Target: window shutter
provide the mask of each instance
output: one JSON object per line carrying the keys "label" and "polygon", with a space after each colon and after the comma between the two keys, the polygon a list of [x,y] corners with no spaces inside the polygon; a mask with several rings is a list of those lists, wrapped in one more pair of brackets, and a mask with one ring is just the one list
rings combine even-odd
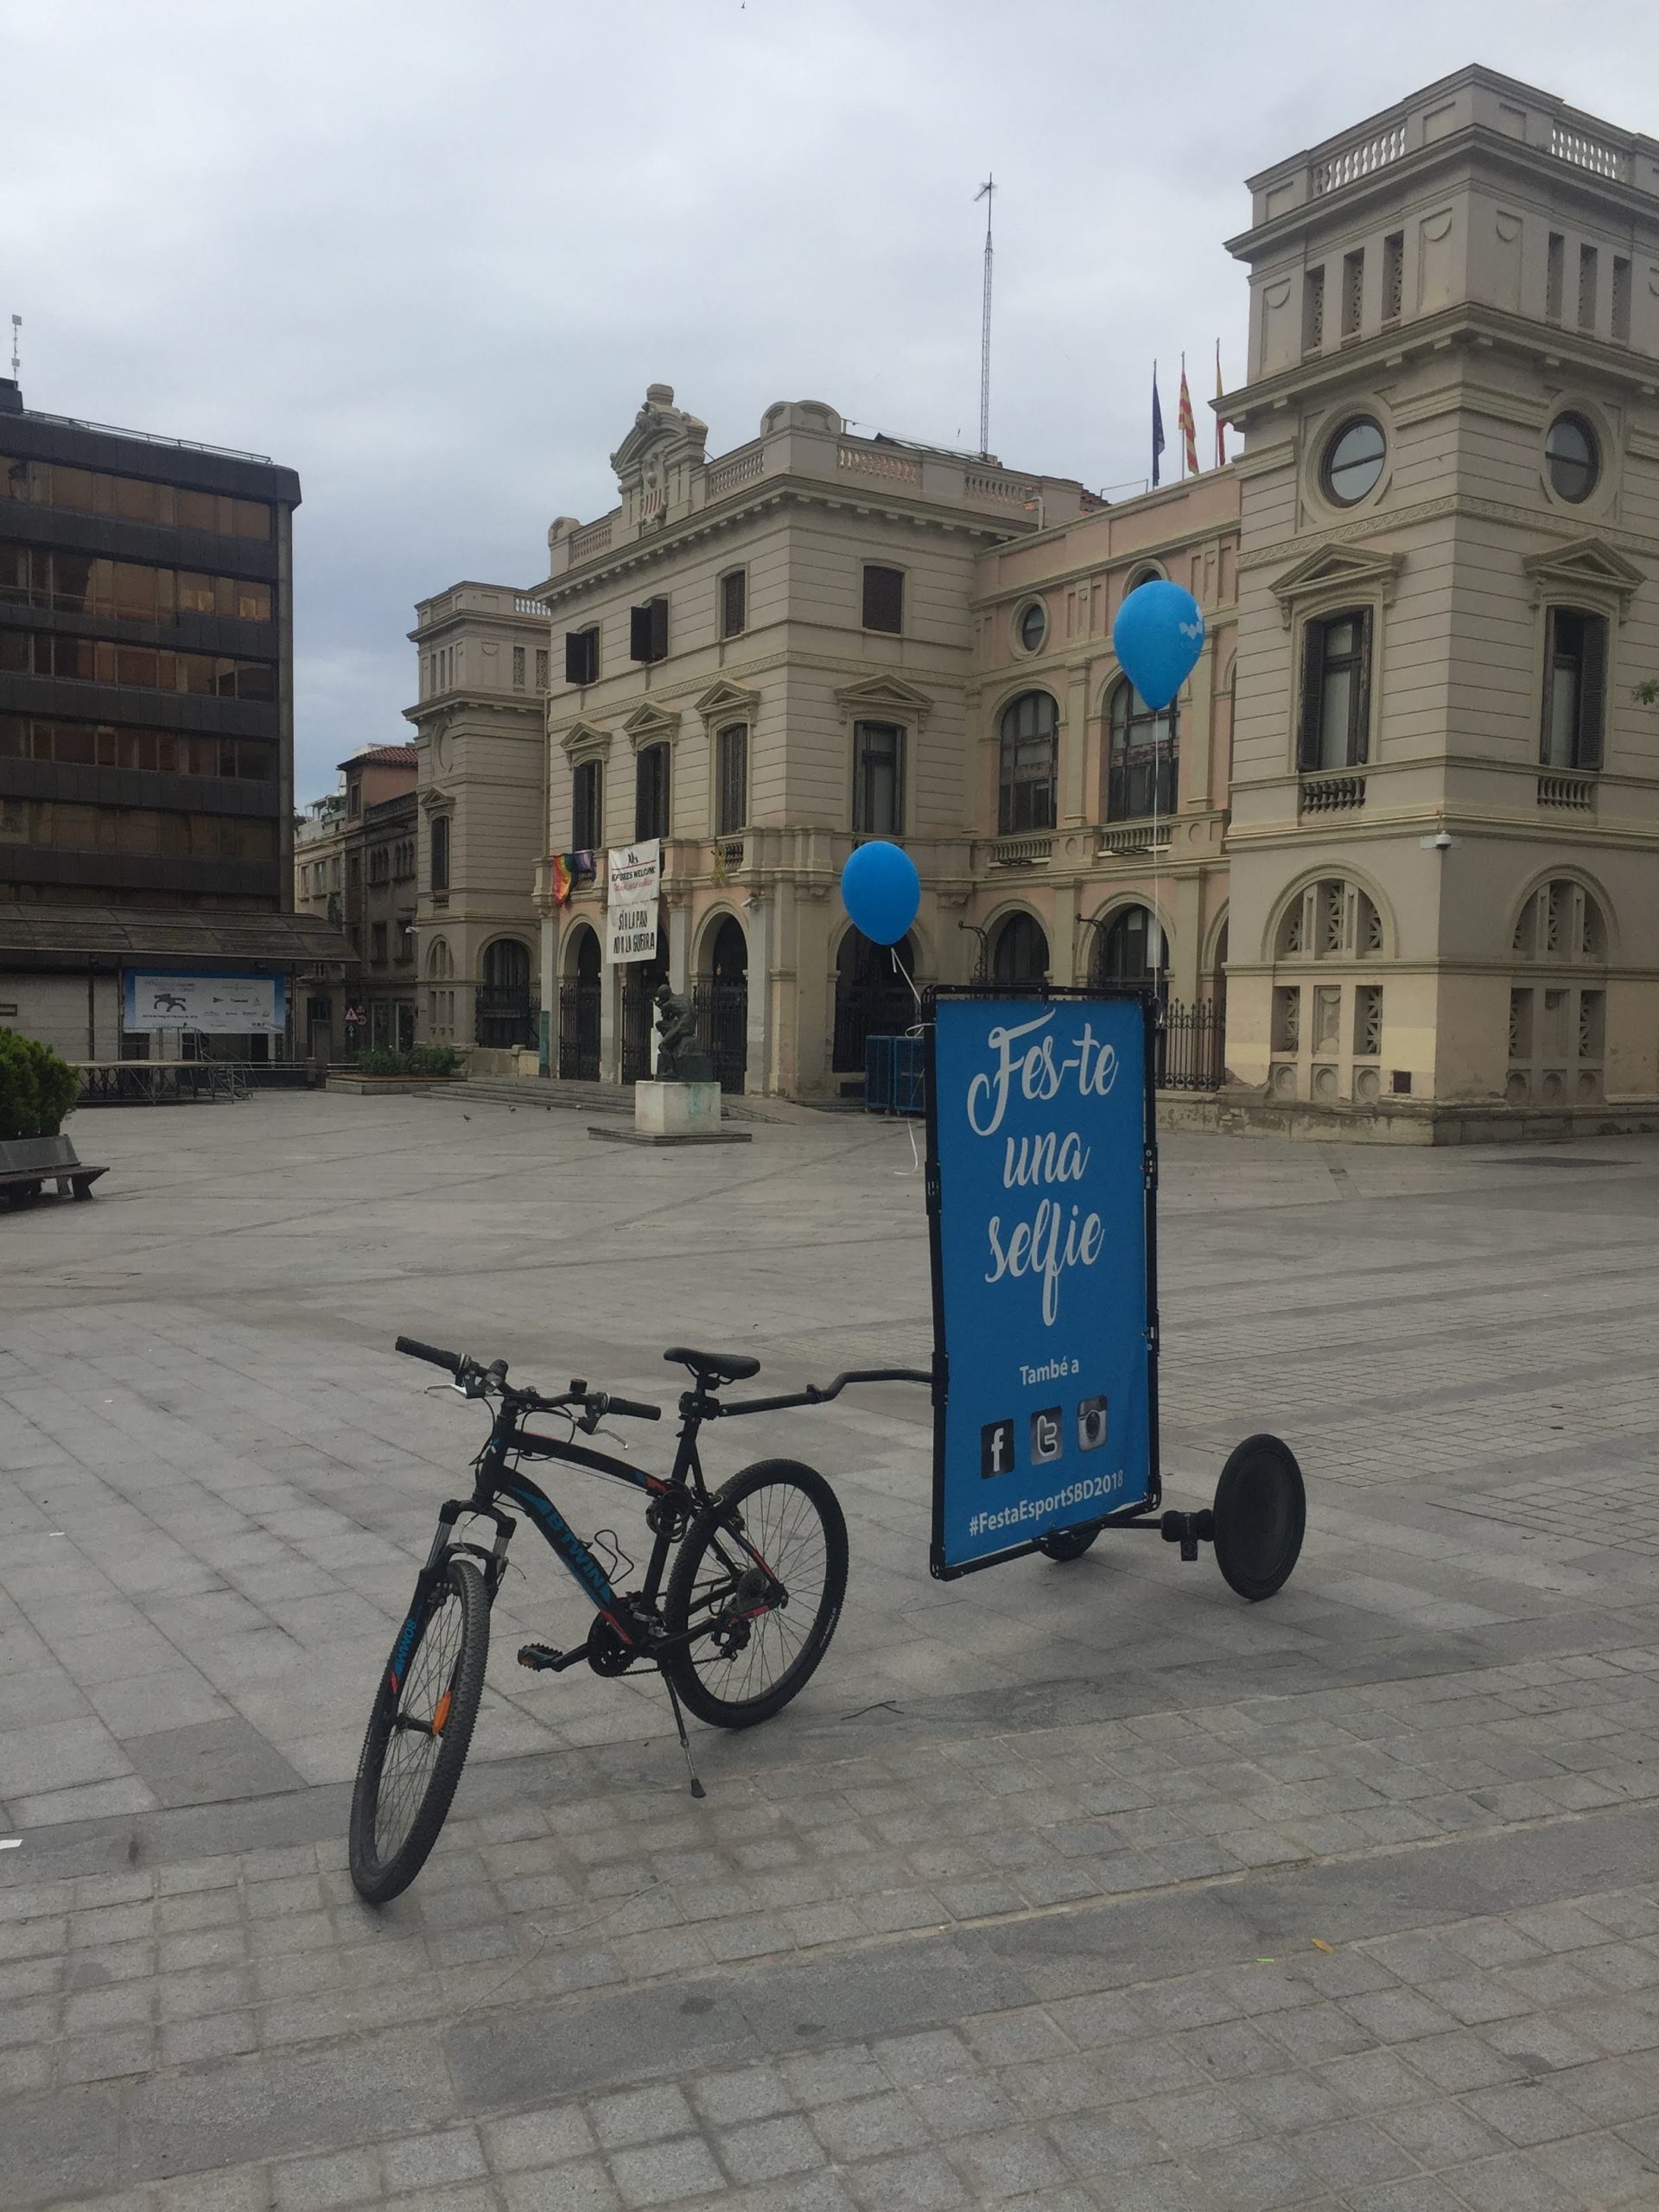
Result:
{"label": "window shutter", "polygon": [[565,680],[567,683],[580,686],[588,682],[586,632],[567,632],[565,638]]}
{"label": "window shutter", "polygon": [[649,624],[649,659],[658,663],[666,658],[668,649],[668,622],[669,603],[666,596],[656,597],[648,603]]}
{"label": "window shutter", "polygon": [[636,662],[649,662],[652,658],[652,607],[648,606],[630,608],[630,658]]}
{"label": "window shutter", "polygon": [[1304,772],[1318,767],[1319,758],[1319,727],[1322,691],[1324,631],[1322,623],[1309,620],[1304,629],[1298,737],[1298,767]]}
{"label": "window shutter", "polygon": [[1599,770],[1602,766],[1605,712],[1607,625],[1604,617],[1586,615],[1583,619],[1583,652],[1575,766],[1582,770]]}
{"label": "window shutter", "polygon": [[1363,765],[1368,760],[1373,613],[1369,607],[1358,612],[1359,643],[1358,661],[1351,715],[1349,760],[1351,765]]}
{"label": "window shutter", "polygon": [[1540,763],[1547,767],[1550,765],[1550,756],[1557,610],[1549,607],[1545,612],[1545,645],[1540,727]]}

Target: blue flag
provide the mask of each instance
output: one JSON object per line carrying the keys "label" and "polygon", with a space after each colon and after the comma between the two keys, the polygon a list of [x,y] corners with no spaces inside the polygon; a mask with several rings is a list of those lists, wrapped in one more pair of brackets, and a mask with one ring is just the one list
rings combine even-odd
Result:
{"label": "blue flag", "polygon": [[1154,488],[1160,483],[1160,461],[1166,443],[1157,381],[1156,366],[1154,362],[1152,401],[1152,457],[1151,482]]}

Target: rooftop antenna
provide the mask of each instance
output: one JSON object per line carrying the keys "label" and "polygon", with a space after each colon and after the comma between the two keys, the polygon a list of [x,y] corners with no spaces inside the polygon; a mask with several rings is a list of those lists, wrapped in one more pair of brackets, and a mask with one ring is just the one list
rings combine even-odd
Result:
{"label": "rooftop antenna", "polygon": [[11,315],[12,334],[12,348],[10,360],[11,372],[14,381],[19,378],[20,370],[19,335],[23,320],[20,315],[15,313]]}
{"label": "rooftop antenna", "polygon": [[987,226],[984,251],[980,423],[980,458],[988,459],[988,427],[993,260],[992,215],[995,188],[994,180],[989,175],[976,194],[976,202],[983,198],[987,204]]}

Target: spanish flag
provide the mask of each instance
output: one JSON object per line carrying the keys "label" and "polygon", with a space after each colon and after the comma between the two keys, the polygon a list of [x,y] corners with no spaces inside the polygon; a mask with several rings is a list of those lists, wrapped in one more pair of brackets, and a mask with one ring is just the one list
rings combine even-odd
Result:
{"label": "spanish flag", "polygon": [[1196,444],[1195,420],[1185,368],[1184,353],[1182,359],[1178,416],[1178,426],[1183,442],[1183,474],[1200,473]]}

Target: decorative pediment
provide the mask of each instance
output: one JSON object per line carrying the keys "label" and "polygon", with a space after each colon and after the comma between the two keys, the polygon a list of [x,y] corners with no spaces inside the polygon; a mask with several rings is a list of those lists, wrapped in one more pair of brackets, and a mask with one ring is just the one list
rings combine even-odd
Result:
{"label": "decorative pediment", "polygon": [[721,680],[703,692],[695,702],[695,710],[709,729],[736,721],[753,722],[760,707],[760,693]]}
{"label": "decorative pediment", "polygon": [[1332,543],[1315,550],[1273,582],[1270,588],[1281,604],[1282,621],[1289,628],[1295,611],[1314,603],[1331,604],[1348,597],[1387,601],[1392,598],[1404,560],[1403,554]]}
{"label": "decorative pediment", "polygon": [[857,719],[896,721],[922,728],[930,715],[933,702],[928,694],[898,678],[883,674],[838,689],[835,695],[840,716],[844,723]]}
{"label": "decorative pediment", "polygon": [[1531,582],[1533,603],[1564,593],[1587,594],[1598,604],[1616,598],[1620,620],[1627,614],[1631,596],[1645,580],[1644,572],[1599,537],[1588,536],[1524,556],[1521,565]]}
{"label": "decorative pediment", "polygon": [[645,403],[637,413],[632,428],[610,458],[623,498],[643,487],[648,492],[665,485],[670,470],[678,462],[702,466],[709,427],[685,410],[675,407],[672,386],[655,383],[648,387]]}
{"label": "decorative pediment", "polygon": [[453,812],[454,803],[453,794],[435,785],[428,785],[421,788],[419,794],[419,806],[429,817],[441,812]]}
{"label": "decorative pediment", "polygon": [[574,765],[580,760],[604,756],[610,750],[613,734],[580,719],[560,736],[558,741],[568,760]]}
{"label": "decorative pediment", "polygon": [[625,718],[621,727],[636,751],[660,743],[671,742],[677,732],[683,715],[677,708],[669,712],[646,700]]}

